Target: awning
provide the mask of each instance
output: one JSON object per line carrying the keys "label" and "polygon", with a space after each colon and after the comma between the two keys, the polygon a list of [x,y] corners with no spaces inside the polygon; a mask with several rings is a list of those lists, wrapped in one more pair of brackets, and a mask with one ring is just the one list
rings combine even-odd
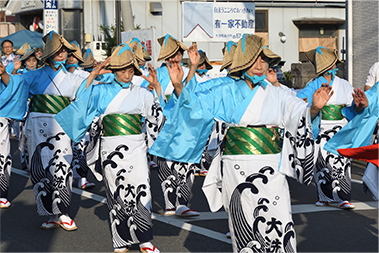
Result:
{"label": "awning", "polygon": [[344,19],[332,18],[326,18],[328,17],[322,18],[310,18],[305,17],[301,18],[291,20],[293,21],[293,22],[296,26],[311,25],[335,25],[340,26],[345,24],[345,20]]}

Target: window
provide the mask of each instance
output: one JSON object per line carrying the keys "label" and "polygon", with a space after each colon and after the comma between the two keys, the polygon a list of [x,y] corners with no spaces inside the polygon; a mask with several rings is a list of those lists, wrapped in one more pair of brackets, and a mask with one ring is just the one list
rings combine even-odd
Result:
{"label": "window", "polygon": [[255,32],[268,32],[268,11],[266,10],[255,10]]}

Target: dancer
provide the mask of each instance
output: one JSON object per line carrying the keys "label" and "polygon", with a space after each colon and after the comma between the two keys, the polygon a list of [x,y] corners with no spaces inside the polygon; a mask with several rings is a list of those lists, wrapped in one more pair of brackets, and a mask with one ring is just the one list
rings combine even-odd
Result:
{"label": "dancer", "polygon": [[353,86],[345,80],[336,76],[337,69],[336,65],[339,61],[337,54],[337,50],[321,47],[306,52],[306,56],[310,62],[314,65],[317,78],[308,83],[306,87],[296,95],[302,99],[307,98],[308,103],[312,103],[312,97],[315,91],[325,83],[329,84],[334,92],[333,96],[322,109],[321,118],[321,124],[319,134],[315,135],[317,147],[315,155],[317,160],[314,169],[315,180],[317,187],[318,200],[314,205],[319,206],[332,205],[344,209],[355,209],[354,205],[350,203],[351,197],[351,164],[350,159],[337,155],[331,154],[323,149],[324,144],[348,122],[341,113],[341,110],[345,105],[350,106],[353,100],[352,94],[353,92]]}
{"label": "dancer", "polygon": [[[30,71],[22,75],[22,78],[18,85],[25,87],[32,96],[28,117],[25,128],[27,139],[28,150],[30,154],[31,181],[32,181],[37,204],[37,211],[40,216],[49,216],[49,220],[43,223],[41,229],[51,229],[60,226],[64,229],[69,231],[78,229],[75,223],[68,215],[71,201],[72,169],[70,165],[72,157],[71,140],[64,132],[55,120],[54,115],[69,105],[72,100],[80,95],[85,89],[85,84],[84,79],[67,71],[64,66],[67,57],[67,53],[74,50],[70,44],[60,35],[54,32],[51,32],[43,37],[45,45],[41,60],[46,61],[46,65],[42,68],[35,71]],[[13,85],[19,81],[13,76],[9,76],[9,85]],[[26,104],[27,96],[19,100],[20,104]]]}
{"label": "dancer", "polygon": [[[155,155],[182,162],[198,162],[216,118],[227,123],[229,128],[222,130],[226,133],[224,150],[216,154],[203,186],[212,211],[218,210],[223,204],[228,213],[234,252],[257,251],[296,251],[296,245],[294,225],[292,220],[289,190],[285,175],[297,178],[301,183],[309,184],[312,177],[313,153],[314,149],[310,119],[314,119],[333,93],[328,86],[324,86],[315,93],[313,103],[311,107],[285,90],[271,85],[265,78],[270,65],[274,64],[281,59],[264,45],[264,39],[257,36],[244,34],[238,43],[230,70],[230,76],[242,79],[235,82],[221,84],[205,92],[189,92],[181,81],[182,71],[178,63],[170,62],[169,71],[178,99],[150,152]],[[279,142],[277,126],[285,128],[283,147]]]}
{"label": "dancer", "polygon": [[[103,68],[110,62],[108,68],[114,73],[114,80],[110,83],[91,85],[79,99],[55,117],[65,131],[73,141],[81,140],[92,122],[95,116],[99,116],[102,127],[102,132],[91,136],[91,138],[102,138],[87,147],[87,161],[100,161],[101,166],[97,168],[96,177],[105,181],[114,250],[114,252],[127,252],[131,245],[138,243],[143,253],[160,252],[150,242],[153,238],[151,216],[151,200],[149,172],[147,157],[146,135],[150,146],[164,121],[164,117],[158,101],[148,89],[138,86],[134,86],[131,82],[133,76],[142,74],[132,50],[127,44],[121,44],[116,48],[110,58],[93,70],[87,80],[87,83],[92,82]],[[142,132],[142,116],[145,120],[147,134]]]}

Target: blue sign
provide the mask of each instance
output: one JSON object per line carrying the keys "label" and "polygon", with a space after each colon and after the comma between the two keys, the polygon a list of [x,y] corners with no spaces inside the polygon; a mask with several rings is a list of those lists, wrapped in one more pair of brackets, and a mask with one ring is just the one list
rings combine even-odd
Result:
{"label": "blue sign", "polygon": [[58,8],[58,0],[44,0],[44,9],[55,10],[59,9]]}

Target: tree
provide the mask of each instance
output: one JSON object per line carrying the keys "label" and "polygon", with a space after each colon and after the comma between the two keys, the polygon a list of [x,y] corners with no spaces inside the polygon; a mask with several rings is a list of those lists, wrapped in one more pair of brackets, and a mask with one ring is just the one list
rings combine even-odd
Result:
{"label": "tree", "polygon": [[[107,26],[100,25],[100,28],[102,33],[105,37],[105,41],[106,42],[102,43],[102,49],[106,51],[105,56],[110,56],[112,52],[112,48],[116,46],[117,46],[116,31],[116,27],[115,25]],[[123,22],[121,22],[121,32],[125,31],[124,30]]]}

